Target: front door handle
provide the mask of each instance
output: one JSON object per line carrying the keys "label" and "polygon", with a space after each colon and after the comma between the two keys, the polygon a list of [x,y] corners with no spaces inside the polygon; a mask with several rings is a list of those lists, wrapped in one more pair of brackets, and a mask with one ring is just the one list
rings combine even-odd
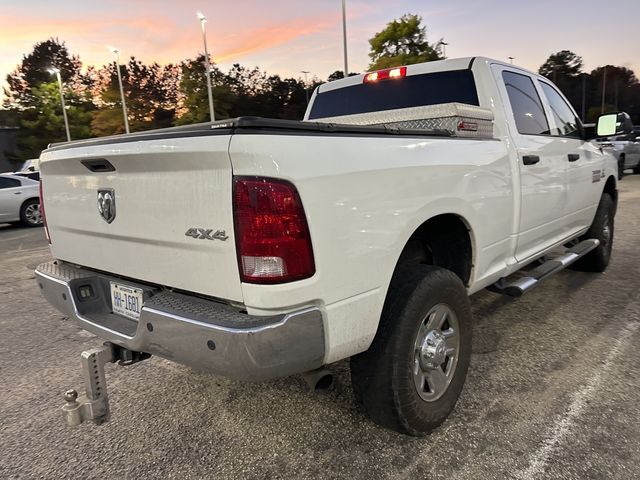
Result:
{"label": "front door handle", "polygon": [[568,154],[568,158],[569,162],[574,162],[578,160],[579,160],[580,156],[579,154]]}
{"label": "front door handle", "polygon": [[524,165],[532,165],[536,164],[540,161],[540,157],[536,155],[524,155],[523,157],[523,161]]}

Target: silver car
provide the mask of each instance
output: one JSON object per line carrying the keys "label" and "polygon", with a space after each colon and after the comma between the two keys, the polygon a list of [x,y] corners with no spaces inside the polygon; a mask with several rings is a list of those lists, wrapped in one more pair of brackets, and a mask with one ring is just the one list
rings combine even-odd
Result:
{"label": "silver car", "polygon": [[43,223],[40,206],[39,193],[39,182],[26,177],[10,174],[0,174],[0,223],[20,223],[29,227],[34,227],[41,226]]}
{"label": "silver car", "polygon": [[636,126],[631,133],[624,135],[599,139],[599,142],[603,148],[609,148],[617,159],[619,172],[619,178],[622,178],[624,170],[633,169],[634,174],[640,174],[640,127]]}

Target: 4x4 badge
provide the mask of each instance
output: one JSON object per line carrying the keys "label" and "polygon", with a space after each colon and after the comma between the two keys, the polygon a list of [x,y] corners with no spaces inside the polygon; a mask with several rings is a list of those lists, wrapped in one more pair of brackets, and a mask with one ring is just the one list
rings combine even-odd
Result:
{"label": "4x4 badge", "polygon": [[198,239],[215,240],[227,241],[228,237],[225,230],[218,230],[213,234],[213,229],[195,228],[190,228],[185,232],[185,236],[187,236]]}
{"label": "4x4 badge", "polygon": [[98,212],[107,223],[112,223],[116,216],[115,189],[99,189],[97,193],[97,204]]}

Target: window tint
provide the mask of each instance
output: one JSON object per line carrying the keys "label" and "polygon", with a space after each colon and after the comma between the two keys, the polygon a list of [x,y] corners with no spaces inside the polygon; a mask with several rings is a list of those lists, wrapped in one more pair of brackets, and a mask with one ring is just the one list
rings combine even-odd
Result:
{"label": "window tint", "polygon": [[540,99],[531,78],[525,75],[517,74],[512,72],[504,71],[503,77],[513,112],[516,125],[519,133],[527,135],[549,135],[549,127],[545,113]]}
{"label": "window tint", "polygon": [[17,187],[21,186],[21,182],[19,180],[11,178],[4,177],[0,177],[0,189],[8,188]]}
{"label": "window tint", "polygon": [[540,82],[543,91],[549,104],[557,127],[554,128],[553,135],[576,137],[580,137],[577,117],[571,108],[557,91],[555,88],[545,82]]}
{"label": "window tint", "polygon": [[416,75],[410,75],[404,78],[350,86],[327,91],[316,96],[309,117],[311,119],[346,115],[420,106],[424,106],[455,102],[473,105],[479,105],[476,87],[473,74],[470,70],[458,70]]}

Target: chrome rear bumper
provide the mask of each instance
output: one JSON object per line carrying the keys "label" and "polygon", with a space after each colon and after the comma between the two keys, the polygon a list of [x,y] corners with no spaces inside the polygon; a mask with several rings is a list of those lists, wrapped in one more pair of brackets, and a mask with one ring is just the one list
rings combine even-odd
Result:
{"label": "chrome rear bumper", "polygon": [[[188,295],[180,294],[95,272],[58,261],[38,265],[35,272],[38,285],[49,302],[64,314],[74,319],[85,329],[100,337],[130,350],[150,353],[172,361],[240,380],[262,380],[309,371],[322,366],[325,350],[322,312],[317,308],[313,307],[290,313],[265,317],[248,315],[231,306]],[[112,313],[110,294],[110,281],[143,289],[144,302],[138,322]],[[79,288],[91,286],[92,297],[81,298]]]}

